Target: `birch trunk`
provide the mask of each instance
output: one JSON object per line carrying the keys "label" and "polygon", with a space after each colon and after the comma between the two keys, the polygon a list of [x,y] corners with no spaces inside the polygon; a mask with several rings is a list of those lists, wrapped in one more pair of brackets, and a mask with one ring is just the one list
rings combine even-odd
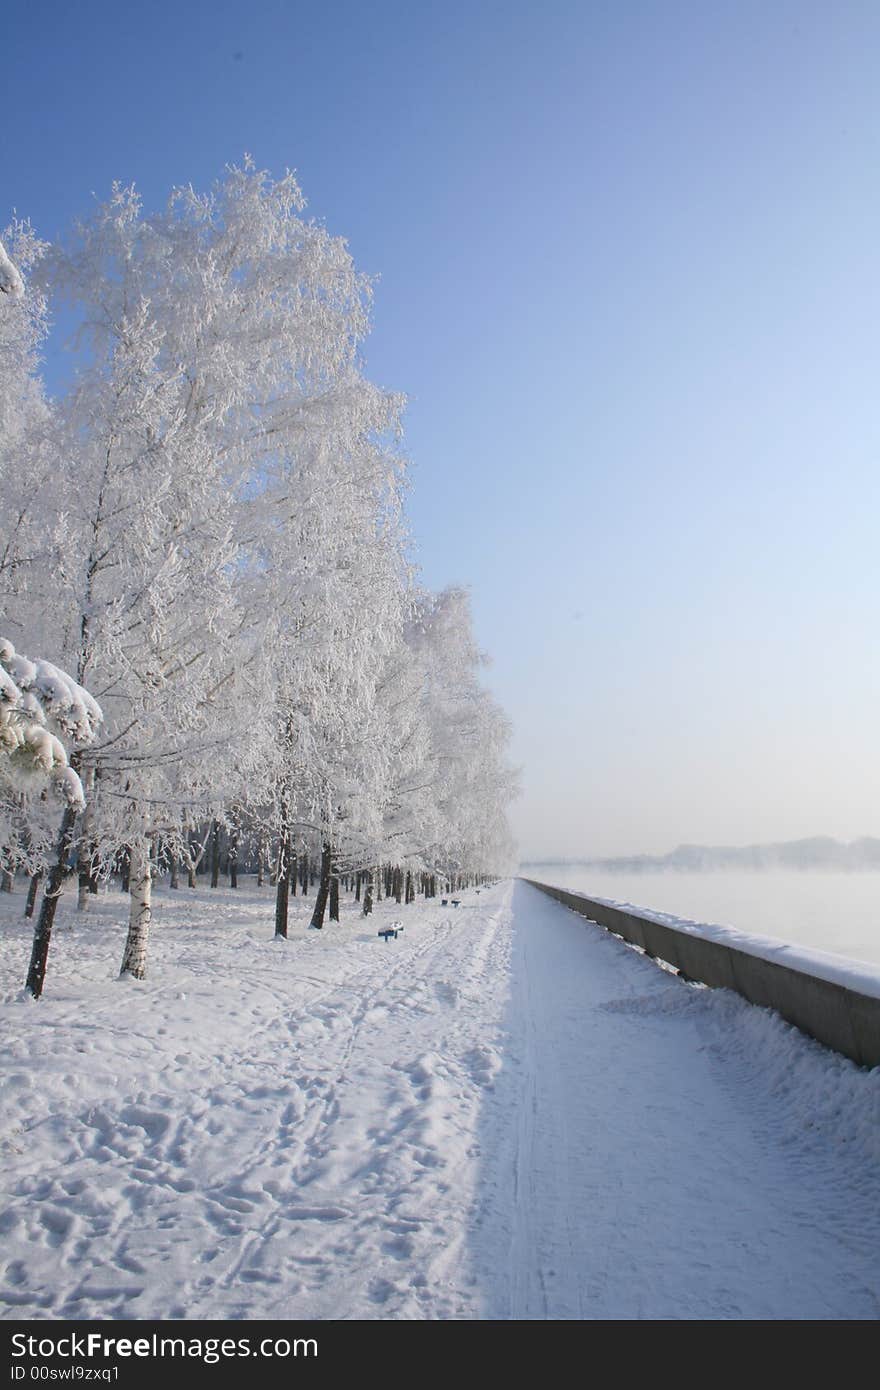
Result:
{"label": "birch trunk", "polygon": [[331,863],[330,891],[329,900],[329,910],[330,920],[339,923],[339,875],[335,871],[335,866]]}
{"label": "birch trunk", "polygon": [[331,866],[331,846],[329,841],[324,841],[322,849],[320,880],[312,918],[310,924],[312,928],[322,929],[327,902],[330,890]]}
{"label": "birch trunk", "polygon": [[275,918],[275,936],[287,938],[288,934],[288,911],[291,835],[289,819],[290,809],[289,799],[285,793],[281,800],[280,835],[277,868]]}
{"label": "birch trunk", "polygon": [[128,933],[120,975],[130,974],[138,980],[146,977],[146,957],[151,917],[151,874],[149,853],[146,845],[142,843],[132,847],[130,877],[130,916]]}
{"label": "birch trunk", "polygon": [[12,833],[12,841],[3,847],[2,858],[2,875],[0,875],[0,891],[10,893],[14,891],[15,874],[20,840],[20,830],[16,827]]}
{"label": "birch trunk", "polygon": [[220,828],[218,820],[214,820],[212,827],[211,884],[213,890],[219,886],[220,854]]}
{"label": "birch trunk", "polygon": [[40,997],[43,988],[48,954],[57,901],[63,890],[73,838],[77,812],[73,807],[67,807],[64,812],[60,829],[55,862],[50,869],[40,914],[35,931],[31,959],[25,988],[35,999]]}
{"label": "birch trunk", "polygon": [[27,896],[24,916],[27,918],[32,918],[34,913],[37,894],[42,876],[42,872],[36,872],[31,876]]}
{"label": "birch trunk", "polygon": [[230,828],[229,834],[228,863],[230,883],[230,889],[238,889],[238,858],[239,830],[238,823],[234,820]]}
{"label": "birch trunk", "polygon": [[77,911],[88,911],[91,885],[95,870],[93,862],[94,852],[92,829],[94,821],[94,810],[93,806],[95,778],[94,769],[89,769],[84,782],[84,789],[86,800],[86,809],[83,817],[80,841],[78,872],[78,884]]}

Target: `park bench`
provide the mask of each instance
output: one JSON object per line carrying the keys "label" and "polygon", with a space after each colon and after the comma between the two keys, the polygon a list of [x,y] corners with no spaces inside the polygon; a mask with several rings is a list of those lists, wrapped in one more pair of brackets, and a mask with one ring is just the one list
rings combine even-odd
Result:
{"label": "park bench", "polygon": [[389,937],[397,938],[399,934],[404,931],[403,925],[399,923],[394,923],[389,927],[381,929],[377,932],[377,936],[383,938],[387,944]]}

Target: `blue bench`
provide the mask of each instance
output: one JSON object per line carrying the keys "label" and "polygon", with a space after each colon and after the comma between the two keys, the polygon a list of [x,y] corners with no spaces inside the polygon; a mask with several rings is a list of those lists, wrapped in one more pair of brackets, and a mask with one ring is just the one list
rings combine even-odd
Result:
{"label": "blue bench", "polygon": [[398,935],[404,931],[404,926],[398,922],[389,927],[381,929],[377,932],[377,936],[384,939],[386,944],[390,936],[397,940]]}

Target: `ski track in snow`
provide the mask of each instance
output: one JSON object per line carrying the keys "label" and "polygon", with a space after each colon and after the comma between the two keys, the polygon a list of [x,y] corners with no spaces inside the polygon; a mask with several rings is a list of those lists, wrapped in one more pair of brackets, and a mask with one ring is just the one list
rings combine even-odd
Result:
{"label": "ski track in snow", "polygon": [[[18,897],[5,904],[2,1167],[0,1306],[9,1318],[869,1318],[877,1316],[879,1070],[867,1074],[733,996],[686,985],[526,885],[508,883],[449,908],[381,903],[366,923],[352,904],[321,934],[305,929],[312,902],[294,899],[290,941],[271,941],[271,889],[159,892],[149,977],[143,984],[113,980],[122,953],[122,899],[103,896],[88,924],[62,899],[44,999],[35,1005],[19,996],[29,937]],[[375,932],[393,918],[405,922],[404,935],[385,944]]]}

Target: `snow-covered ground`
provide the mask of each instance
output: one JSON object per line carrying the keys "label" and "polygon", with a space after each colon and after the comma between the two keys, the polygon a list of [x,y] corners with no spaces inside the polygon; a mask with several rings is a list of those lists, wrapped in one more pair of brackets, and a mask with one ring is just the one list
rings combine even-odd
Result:
{"label": "snow-covered ground", "polygon": [[[22,895],[2,902],[3,1079],[0,1298],[6,1317],[383,1318],[877,1317],[880,1192],[880,1069],[866,1073],[731,995],[688,986],[524,884],[464,894],[460,909],[381,904],[367,923],[345,905],[341,925],[310,933],[298,899],[289,942],[272,940],[271,889],[159,892],[149,977],[143,984],[115,979],[122,951],[122,899],[102,896],[90,921],[77,920],[72,899],[63,899],[42,1002],[21,999],[30,930],[18,920]],[[385,944],[375,932],[395,917],[405,923],[404,935]]]}

